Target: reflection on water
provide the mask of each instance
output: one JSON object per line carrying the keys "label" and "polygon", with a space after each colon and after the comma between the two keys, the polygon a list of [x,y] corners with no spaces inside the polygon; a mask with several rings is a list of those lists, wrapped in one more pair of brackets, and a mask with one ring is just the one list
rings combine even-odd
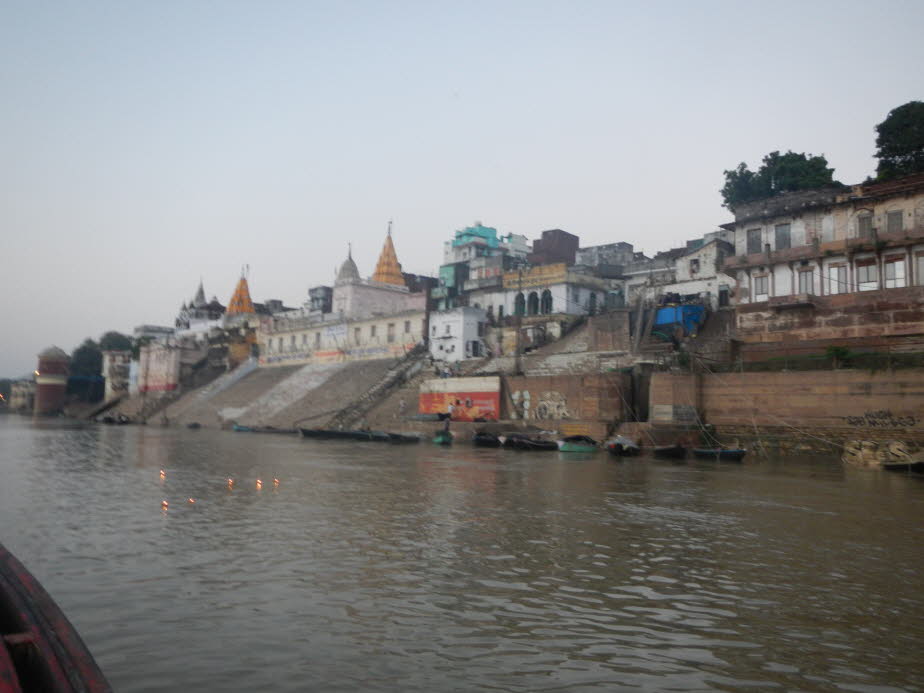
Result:
{"label": "reflection on water", "polygon": [[135,427],[40,428],[19,417],[0,417],[0,539],[38,576],[73,621],[117,690],[326,691],[732,690],[737,689],[908,691],[924,688],[924,579],[922,575],[924,479],[842,468],[834,461],[788,459],[685,463],[477,449],[308,441],[296,437]]}

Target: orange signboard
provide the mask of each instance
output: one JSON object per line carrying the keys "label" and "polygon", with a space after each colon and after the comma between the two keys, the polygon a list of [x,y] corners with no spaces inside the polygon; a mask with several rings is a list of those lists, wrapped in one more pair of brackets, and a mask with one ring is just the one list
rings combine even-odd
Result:
{"label": "orange signboard", "polygon": [[419,398],[419,412],[426,414],[444,414],[449,412],[452,405],[452,419],[457,421],[498,420],[500,411],[500,378],[496,377],[485,377],[434,379],[423,382],[421,386]]}

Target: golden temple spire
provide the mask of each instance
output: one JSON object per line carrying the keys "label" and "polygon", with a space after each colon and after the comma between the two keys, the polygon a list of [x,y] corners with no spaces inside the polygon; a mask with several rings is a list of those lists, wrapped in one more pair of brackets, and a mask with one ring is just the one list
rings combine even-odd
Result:
{"label": "golden temple spire", "polygon": [[385,242],[372,277],[372,281],[404,287],[406,286],[401,270],[401,266],[397,259],[391,235],[391,228],[392,222],[389,220],[388,231]]}
{"label": "golden temple spire", "polygon": [[250,295],[248,283],[244,271],[243,272],[228,305],[226,312],[227,315],[242,314],[253,314],[256,312]]}

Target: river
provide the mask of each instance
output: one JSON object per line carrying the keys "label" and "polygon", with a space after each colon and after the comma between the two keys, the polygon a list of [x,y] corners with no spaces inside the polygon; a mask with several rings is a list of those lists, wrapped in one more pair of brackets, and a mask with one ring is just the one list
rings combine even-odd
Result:
{"label": "river", "polygon": [[67,427],[6,415],[0,418],[0,539],[42,582],[78,629],[116,691],[637,691],[773,690],[886,692],[924,689],[924,477],[849,469],[832,459],[747,459],[744,464],[663,461],[494,450],[304,440],[290,436],[128,426]]}

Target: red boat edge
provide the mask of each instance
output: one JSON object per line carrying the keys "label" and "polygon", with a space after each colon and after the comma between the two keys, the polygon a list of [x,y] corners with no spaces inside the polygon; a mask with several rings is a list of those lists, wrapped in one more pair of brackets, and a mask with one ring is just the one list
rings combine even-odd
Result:
{"label": "red boat edge", "polygon": [[0,693],[110,693],[112,689],[79,635],[58,606],[37,580],[12,553],[0,543],[0,645]]}

